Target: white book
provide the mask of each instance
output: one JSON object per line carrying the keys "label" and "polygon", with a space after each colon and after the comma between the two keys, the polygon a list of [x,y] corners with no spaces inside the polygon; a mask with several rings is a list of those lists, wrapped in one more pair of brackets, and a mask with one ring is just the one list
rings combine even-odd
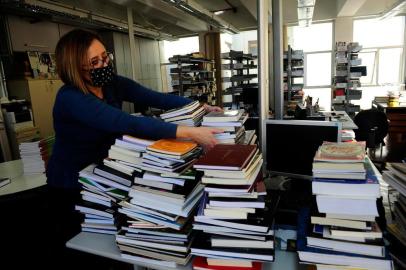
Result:
{"label": "white book", "polygon": [[346,252],[351,251],[351,253],[369,256],[380,257],[384,257],[385,248],[382,246],[368,245],[370,244],[355,243],[339,241],[335,240],[318,238],[314,237],[307,237],[307,245],[311,247],[321,248],[331,250],[342,252]]}
{"label": "white book", "polygon": [[211,245],[214,247],[224,247],[229,248],[238,247],[249,248],[268,249],[273,249],[274,247],[274,242],[271,240],[266,241],[262,241],[235,239],[214,238],[212,238],[211,241]]}
{"label": "white book", "polygon": [[131,155],[128,154],[123,152],[119,152],[112,148],[108,152],[108,157],[111,159],[119,160],[134,164],[141,164],[142,160],[139,156]]}
{"label": "white book", "polygon": [[362,199],[357,199],[338,197],[329,196],[321,195],[316,196],[317,205],[319,212],[322,213],[342,214],[347,215],[367,215],[378,216],[378,212],[376,202],[376,198]]}

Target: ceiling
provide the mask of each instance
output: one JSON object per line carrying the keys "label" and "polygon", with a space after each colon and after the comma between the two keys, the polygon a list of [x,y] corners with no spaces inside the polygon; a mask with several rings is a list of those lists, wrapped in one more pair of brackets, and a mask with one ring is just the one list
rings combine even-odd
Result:
{"label": "ceiling", "polygon": [[[237,32],[246,30],[257,29],[257,0],[136,0],[89,0],[85,1],[77,0],[26,0],[20,2],[30,5],[45,7],[49,9],[56,9],[61,14],[68,12],[76,14],[80,11],[80,18],[91,20],[102,20],[107,23],[122,25],[121,29],[126,31],[127,17],[127,8],[132,9],[134,25],[147,29],[158,38],[175,38],[194,35],[200,32],[219,29],[223,32]],[[338,17],[369,16],[380,15],[389,10],[396,4],[406,0],[316,0],[313,17],[313,21],[331,20]],[[283,18],[285,24],[297,24],[297,0],[280,0],[283,4]],[[14,4],[19,1],[2,1],[2,7],[8,3]],[[223,14],[215,15],[214,11],[224,10]],[[400,13],[406,14],[406,4]]]}

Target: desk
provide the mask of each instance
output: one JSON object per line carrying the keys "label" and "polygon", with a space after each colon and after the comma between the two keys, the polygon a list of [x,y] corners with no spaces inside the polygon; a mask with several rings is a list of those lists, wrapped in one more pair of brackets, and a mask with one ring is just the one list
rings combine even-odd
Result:
{"label": "desk", "polygon": [[358,127],[357,126],[345,111],[323,111],[319,113],[321,114],[320,115],[325,117],[326,119],[327,120],[337,122],[341,122],[342,124],[342,129],[347,129],[351,130],[358,129]]}
{"label": "desk", "polygon": [[379,103],[375,101],[372,102],[372,107],[384,112],[385,112],[389,121],[389,132],[398,133],[406,133],[406,103],[402,103],[401,102],[399,106],[390,106],[386,103]]}
{"label": "desk", "polygon": [[9,177],[12,182],[0,188],[0,196],[8,195],[32,189],[46,185],[46,178],[45,174],[27,175],[23,175],[23,165],[21,160],[16,160],[7,162],[0,163],[0,177]]}
{"label": "desk", "polygon": [[[66,243],[67,247],[81,251],[109,258],[115,260],[124,262],[134,264],[135,269],[150,268],[160,270],[167,270],[168,268],[140,262],[135,262],[121,257],[120,252],[115,241],[115,236],[111,235],[98,234],[96,233],[81,232]],[[298,260],[297,253],[293,252],[288,252],[279,250],[275,250],[275,262],[263,264],[263,270],[297,270],[306,269],[304,265],[299,265]],[[192,268],[191,264],[183,267],[179,267],[176,269],[185,270],[191,270]]]}

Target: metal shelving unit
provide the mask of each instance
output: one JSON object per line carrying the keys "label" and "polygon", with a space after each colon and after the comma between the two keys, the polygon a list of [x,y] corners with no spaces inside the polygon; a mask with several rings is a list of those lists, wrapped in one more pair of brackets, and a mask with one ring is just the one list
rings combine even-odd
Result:
{"label": "metal shelving unit", "polygon": [[[354,116],[356,112],[360,111],[360,106],[350,102],[354,100],[360,100],[362,97],[362,91],[357,88],[361,86],[360,77],[366,75],[366,67],[361,66],[362,62],[358,55],[359,51],[363,48],[356,42],[347,43],[345,42],[337,42],[335,49],[335,74],[333,79],[332,100],[332,106],[333,110],[342,111],[346,111],[350,116]],[[365,73],[361,71],[364,69]]]}
{"label": "metal shelving unit", "polygon": [[226,70],[230,71],[230,77],[223,77],[221,82],[227,83],[231,83],[231,86],[226,88],[223,92],[223,106],[231,108],[244,108],[245,105],[243,100],[239,97],[243,95],[245,91],[255,91],[255,95],[258,96],[258,83],[252,83],[251,80],[257,78],[257,74],[250,72],[254,69],[257,69],[257,65],[255,63],[257,57],[250,54],[245,54],[241,51],[231,51],[227,53],[222,53],[221,57],[226,63],[222,63],[222,70]]}
{"label": "metal shelving unit", "polygon": [[283,56],[284,60],[284,96],[286,111],[289,111],[289,106],[291,103],[296,104],[303,103],[303,96],[301,92],[303,90],[304,66],[304,54],[302,50],[293,50],[289,44],[288,46],[288,50],[284,52]]}
{"label": "metal shelving unit", "polygon": [[176,55],[170,58],[168,63],[165,65],[175,65],[175,67],[170,69],[170,73],[172,80],[171,84],[173,89],[173,93],[177,93],[178,95],[188,97],[197,100],[202,100],[211,104],[213,104],[215,97],[216,87],[214,61],[200,57],[193,56],[193,54],[189,54],[185,55]]}

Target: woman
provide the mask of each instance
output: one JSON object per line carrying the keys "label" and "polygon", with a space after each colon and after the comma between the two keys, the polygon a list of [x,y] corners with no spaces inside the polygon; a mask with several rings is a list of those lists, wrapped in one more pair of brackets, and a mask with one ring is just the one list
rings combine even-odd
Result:
{"label": "woman", "polygon": [[[56,226],[55,238],[58,244],[63,243],[80,231],[79,219],[78,215],[74,210],[74,206],[79,196],[78,172],[90,164],[101,161],[107,156],[109,147],[119,135],[128,134],[149,139],[174,138],[189,138],[209,149],[216,143],[214,134],[220,131],[212,128],[179,126],[148,117],[136,117],[122,111],[121,106],[123,101],[140,102],[144,105],[167,110],[188,104],[192,100],[181,97],[159,93],[146,88],[134,81],[114,74],[110,59],[102,42],[98,35],[84,30],[73,30],[62,37],[57,44],[56,51],[57,73],[65,84],[59,91],[56,98],[53,113],[55,136],[55,142],[52,155],[47,166],[47,181],[51,194],[53,218]],[[206,110],[221,110],[219,107],[206,106]],[[57,234],[62,231],[63,235]]]}

